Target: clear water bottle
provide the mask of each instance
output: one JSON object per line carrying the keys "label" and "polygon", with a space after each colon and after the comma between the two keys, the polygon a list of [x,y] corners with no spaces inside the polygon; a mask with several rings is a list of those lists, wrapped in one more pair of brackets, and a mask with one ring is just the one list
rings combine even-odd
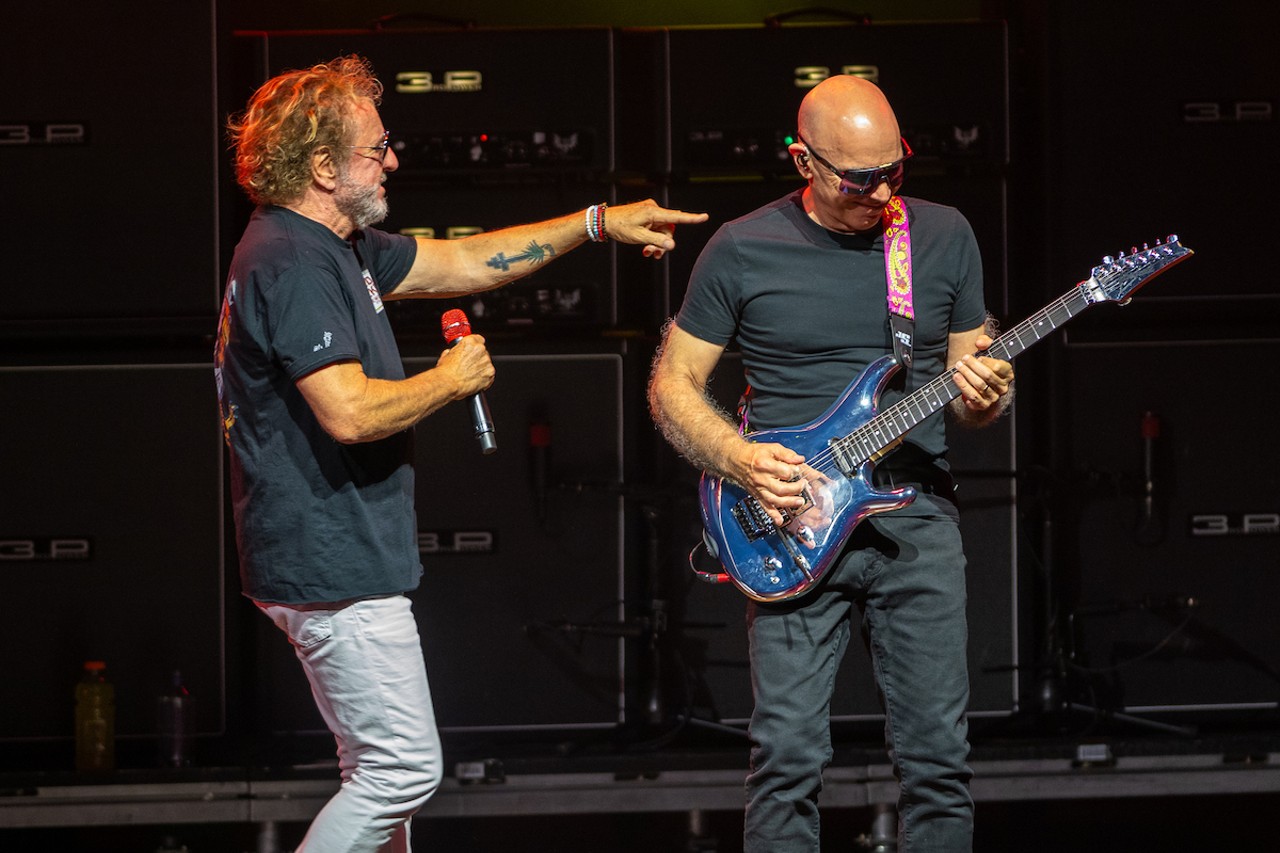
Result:
{"label": "clear water bottle", "polygon": [[76,704],[75,719],[76,770],[89,772],[113,770],[115,765],[115,717],[114,686],[107,680],[105,663],[97,659],[84,662],[83,674],[75,689]]}
{"label": "clear water bottle", "polygon": [[169,686],[160,696],[158,703],[159,761],[164,767],[182,767],[190,765],[190,744],[193,727],[193,711],[191,697],[179,670],[174,670]]}

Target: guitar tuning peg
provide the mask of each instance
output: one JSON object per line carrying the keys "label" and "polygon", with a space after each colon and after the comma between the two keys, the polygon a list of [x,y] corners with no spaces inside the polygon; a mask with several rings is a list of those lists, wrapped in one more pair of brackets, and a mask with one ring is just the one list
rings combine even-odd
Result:
{"label": "guitar tuning peg", "polygon": [[1172,244],[1177,242],[1178,238],[1176,234],[1171,234],[1167,236],[1165,243]]}
{"label": "guitar tuning peg", "polygon": [[1149,244],[1144,242],[1143,246],[1143,250],[1144,252],[1149,251]]}
{"label": "guitar tuning peg", "polygon": [[1114,264],[1115,260],[1111,255],[1103,256],[1102,263],[1106,266],[1110,266]]}

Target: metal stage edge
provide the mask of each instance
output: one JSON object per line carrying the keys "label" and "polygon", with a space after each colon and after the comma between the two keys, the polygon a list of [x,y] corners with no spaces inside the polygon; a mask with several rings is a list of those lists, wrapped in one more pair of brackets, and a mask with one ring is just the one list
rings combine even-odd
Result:
{"label": "metal stage edge", "polygon": [[[50,785],[0,790],[0,828],[239,823],[260,825],[309,821],[337,789],[337,778],[246,779],[228,770],[226,778],[213,778],[214,770],[198,781]],[[590,772],[508,774],[499,782],[464,782],[449,777],[416,820],[480,817],[654,812],[737,811],[742,808],[744,769],[627,772]],[[972,795],[977,802],[1100,799],[1135,797],[1280,793],[1280,752],[1249,755],[1211,754],[1117,757],[1112,765],[1096,766],[1065,758],[973,761]],[[824,810],[893,806],[898,788],[887,763],[832,767],[826,774],[822,800]],[[327,777],[336,776],[336,768],[324,768]]]}

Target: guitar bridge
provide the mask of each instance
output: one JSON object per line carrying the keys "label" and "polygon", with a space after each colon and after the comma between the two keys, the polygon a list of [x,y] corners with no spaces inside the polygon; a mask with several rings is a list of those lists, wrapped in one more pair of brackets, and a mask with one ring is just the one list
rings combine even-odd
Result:
{"label": "guitar bridge", "polygon": [[776,529],[774,523],[768,516],[764,508],[757,499],[751,496],[747,496],[733,507],[731,511],[747,540],[753,542],[767,535]]}
{"label": "guitar bridge", "polygon": [[[780,528],[769,517],[762,504],[754,496],[747,496],[730,510],[748,541],[755,541],[776,531]],[[794,510],[782,510],[783,528],[814,505],[810,491],[807,487],[801,494],[805,504]]]}

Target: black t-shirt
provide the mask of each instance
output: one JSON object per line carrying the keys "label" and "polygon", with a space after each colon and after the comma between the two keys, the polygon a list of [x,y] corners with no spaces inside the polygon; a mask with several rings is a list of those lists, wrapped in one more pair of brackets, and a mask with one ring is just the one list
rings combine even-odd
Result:
{"label": "black t-shirt", "polygon": [[345,241],[321,224],[281,207],[262,207],[254,213],[232,261],[215,351],[215,368],[224,433],[230,451],[232,491],[243,592],[257,601],[295,604],[327,602],[414,589],[421,575],[413,501],[412,430],[377,441],[343,446],[324,431],[294,383],[319,367],[356,359],[370,378],[403,380],[403,365],[380,297],[404,280],[417,251],[413,239],[368,229]]}
{"label": "black t-shirt", "polygon": [[[751,392],[748,420],[753,430],[800,426],[819,417],[875,358],[892,353],[882,233],[878,230],[860,235],[836,234],[805,215],[800,190],[720,227],[695,263],[685,301],[675,321],[681,329],[705,341],[740,348]],[[956,209],[917,199],[904,197],[910,222],[914,316],[914,363],[905,381],[891,381],[881,398],[881,410],[944,371],[949,334],[977,329],[985,320],[981,259],[970,224]],[[891,454],[879,468],[932,466],[945,476],[945,428],[940,411],[908,432],[904,446]]]}

